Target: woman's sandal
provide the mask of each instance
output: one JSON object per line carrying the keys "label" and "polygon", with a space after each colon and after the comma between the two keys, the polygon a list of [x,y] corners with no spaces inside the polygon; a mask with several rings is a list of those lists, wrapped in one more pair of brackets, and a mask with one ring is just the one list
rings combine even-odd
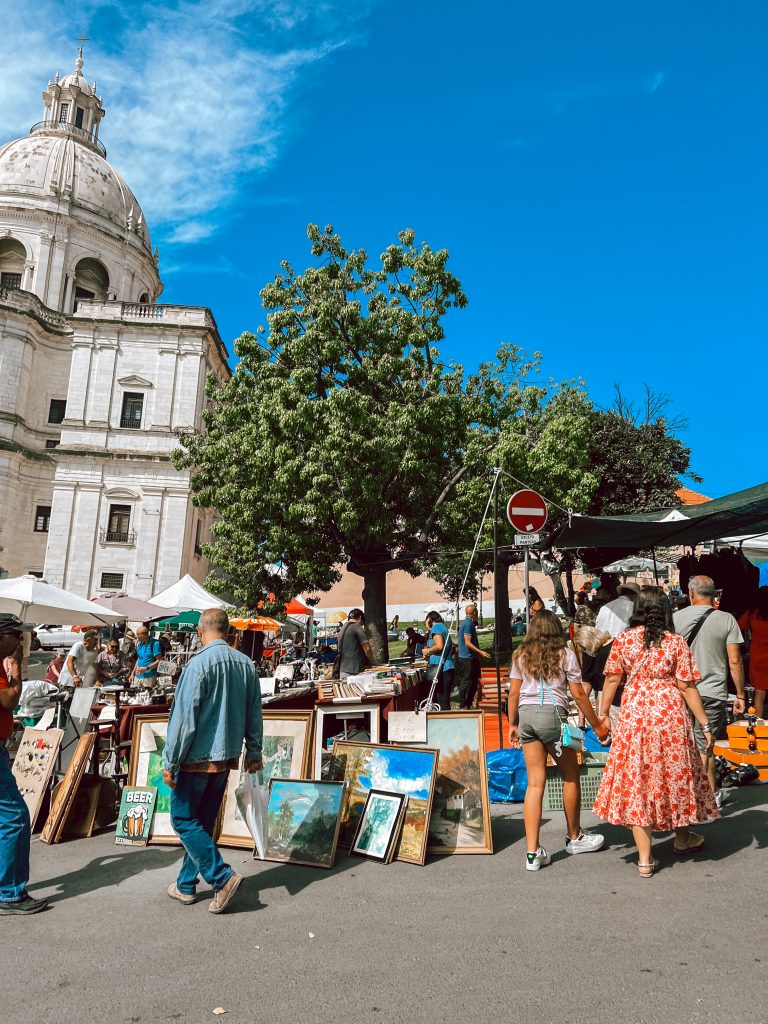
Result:
{"label": "woman's sandal", "polygon": [[688,836],[688,842],[684,845],[678,845],[677,839],[673,844],[673,852],[679,856],[684,856],[698,851],[705,845],[705,836],[696,833],[690,832]]}
{"label": "woman's sandal", "polygon": [[660,867],[660,861],[653,857],[651,863],[645,864],[638,862],[638,870],[642,878],[650,878]]}

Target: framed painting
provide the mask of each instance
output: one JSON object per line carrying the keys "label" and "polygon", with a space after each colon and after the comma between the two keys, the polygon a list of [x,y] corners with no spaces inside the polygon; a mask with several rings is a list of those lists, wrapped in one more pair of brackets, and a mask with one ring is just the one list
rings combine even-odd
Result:
{"label": "framed painting", "polygon": [[171,791],[164,781],[162,775],[162,757],[167,735],[169,713],[137,716],[134,722],[128,783],[132,787],[153,787],[157,789],[154,816],[152,820],[147,842],[151,843],[175,845],[181,844],[171,825],[170,814]]}
{"label": "framed painting", "polygon": [[327,779],[334,743],[337,739],[374,744],[378,744],[380,736],[380,705],[376,702],[367,704],[359,703],[348,705],[340,704],[316,708],[316,715],[312,777],[316,779]]}
{"label": "framed painting", "polygon": [[352,845],[369,792],[374,789],[403,794],[409,797],[401,835],[395,854],[396,859],[422,865],[426,859],[428,833],[437,767],[438,751],[423,747],[368,744],[337,740],[334,745],[330,771],[331,777],[347,782],[349,791],[343,814],[339,842],[348,847]]}
{"label": "framed painting", "polygon": [[427,712],[427,740],[423,746],[439,750],[433,807],[430,821],[427,852],[431,854],[491,854],[493,849],[482,712]]}
{"label": "framed painting", "polygon": [[266,833],[266,860],[331,869],[335,860],[345,789],[343,782],[332,782],[273,778],[270,783]]}
{"label": "framed painting", "polygon": [[35,825],[48,783],[55,768],[57,756],[65,732],[60,729],[41,730],[28,727],[25,728],[14,759],[12,769],[17,785],[29,811],[32,830]]}
{"label": "framed painting", "polygon": [[408,798],[404,795],[375,790],[371,790],[368,794],[351,848],[352,854],[377,860],[387,863],[392,860],[402,827],[404,813]]}
{"label": "framed painting", "polygon": [[[264,768],[261,774],[261,782],[266,785],[275,777],[294,779],[306,778],[309,767],[312,733],[313,711],[286,711],[263,711],[264,738],[263,743],[263,754]],[[219,838],[220,845],[238,848],[252,849],[254,841],[238,808],[235,794],[244,770],[244,752],[238,769],[230,772],[224,802],[221,834]]]}

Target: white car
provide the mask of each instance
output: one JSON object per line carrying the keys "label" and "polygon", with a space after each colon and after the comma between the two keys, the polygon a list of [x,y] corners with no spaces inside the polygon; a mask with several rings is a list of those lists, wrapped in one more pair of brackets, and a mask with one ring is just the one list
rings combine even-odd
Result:
{"label": "white car", "polygon": [[72,645],[82,640],[83,636],[82,631],[75,632],[71,625],[54,625],[46,624],[36,626],[35,631],[41,646],[45,649],[65,648],[68,652]]}

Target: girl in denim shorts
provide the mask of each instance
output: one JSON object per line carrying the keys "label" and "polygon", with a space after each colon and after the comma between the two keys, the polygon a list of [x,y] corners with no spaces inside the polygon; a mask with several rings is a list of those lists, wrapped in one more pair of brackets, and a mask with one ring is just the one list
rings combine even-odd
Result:
{"label": "girl in denim shorts", "polygon": [[510,676],[509,711],[509,739],[513,748],[522,746],[528,775],[528,783],[524,804],[524,815],[527,844],[526,870],[536,871],[550,863],[550,856],[540,844],[540,834],[547,754],[553,755],[563,776],[563,797],[567,828],[565,847],[567,854],[593,852],[602,848],[604,836],[582,832],[580,825],[581,792],[579,766],[576,751],[565,747],[559,755],[555,749],[569,708],[569,692],[600,740],[607,739],[610,720],[606,717],[598,720],[583,687],[580,669],[574,653],[566,647],[564,630],[558,617],[550,611],[541,611],[531,620],[528,633],[513,658]]}

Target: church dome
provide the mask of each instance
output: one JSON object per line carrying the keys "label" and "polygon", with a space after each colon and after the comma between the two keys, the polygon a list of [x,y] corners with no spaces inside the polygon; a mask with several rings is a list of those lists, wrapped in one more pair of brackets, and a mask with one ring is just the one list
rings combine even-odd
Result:
{"label": "church dome", "polygon": [[62,199],[68,203],[70,216],[87,220],[122,239],[134,235],[146,251],[151,252],[149,232],[141,209],[136,198],[122,177],[94,147],[63,133],[60,127],[48,129],[43,121],[30,136],[9,142],[0,147],[0,207],[11,201],[16,205],[27,207],[57,207]]}

